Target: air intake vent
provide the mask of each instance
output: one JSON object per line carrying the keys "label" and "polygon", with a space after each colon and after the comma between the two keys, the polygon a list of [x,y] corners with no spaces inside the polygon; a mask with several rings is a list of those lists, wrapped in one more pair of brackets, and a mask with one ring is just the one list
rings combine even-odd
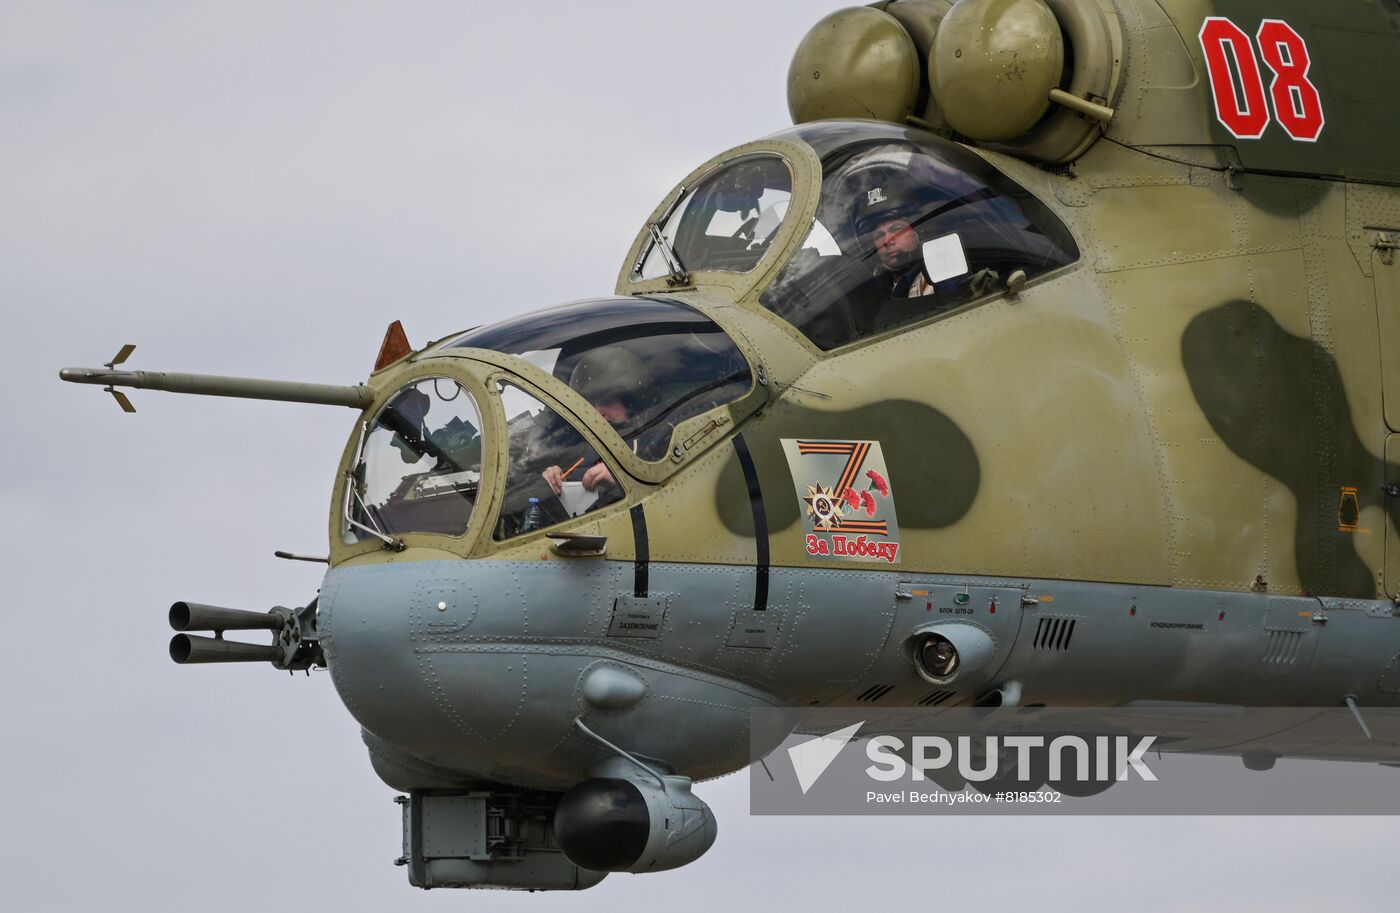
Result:
{"label": "air intake vent", "polygon": [[1295,663],[1298,659],[1303,635],[1302,631],[1292,630],[1268,630],[1265,652],[1262,661],[1267,664],[1283,665]]}
{"label": "air intake vent", "polygon": [[855,698],[859,702],[877,702],[893,690],[893,686],[887,685],[873,685]]}
{"label": "air intake vent", "polygon": [[1033,641],[1033,649],[1045,651],[1068,651],[1077,620],[1072,618],[1041,617],[1038,622]]}
{"label": "air intake vent", "polygon": [[953,696],[957,692],[945,690],[942,690],[933,692],[922,699],[918,702],[918,706],[930,707],[939,705],[943,703]]}

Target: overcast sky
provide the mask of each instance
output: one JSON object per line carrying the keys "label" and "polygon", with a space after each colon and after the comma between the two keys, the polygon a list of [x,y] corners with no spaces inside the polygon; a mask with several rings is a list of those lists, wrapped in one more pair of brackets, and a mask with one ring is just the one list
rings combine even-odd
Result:
{"label": "overcast sky", "polygon": [[413,342],[573,298],[609,292],[635,230],[673,183],[711,154],[786,126],[785,69],[799,38],[836,2],[415,3],[0,0],[0,339],[7,350],[6,442],[0,464],[0,544],[6,587],[0,702],[6,729],[0,748],[0,905],[6,910],[426,910],[435,909],[739,911],[775,899],[796,909],[876,909],[888,904],[987,909],[1185,911],[1210,906],[1242,913],[1390,908],[1397,831],[1393,819],[1206,819],[749,818],[744,774],[699,787],[719,816],[719,842],[698,864],[667,874],[613,877],[581,895],[419,892],[391,862],[399,853],[399,811],[370,768],[356,727],[323,674],[289,677],[260,666],[178,668],[167,659],[165,609],[176,598],[257,609],[305,603],[319,583],[319,566],[273,560],[274,548],[323,554],[332,475],[351,425],[349,410],[133,393],[139,414],[124,416],[100,390],[60,384],[59,366],[105,362],[123,342],[139,344],[132,366],[350,383],[367,375],[387,322],[401,318]]}

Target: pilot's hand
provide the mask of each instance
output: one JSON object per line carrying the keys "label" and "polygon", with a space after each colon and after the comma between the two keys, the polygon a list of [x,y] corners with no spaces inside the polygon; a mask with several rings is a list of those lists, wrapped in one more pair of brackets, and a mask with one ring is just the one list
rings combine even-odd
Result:
{"label": "pilot's hand", "polygon": [[585,472],[582,478],[582,483],[585,489],[592,491],[600,484],[615,484],[615,480],[606,464],[600,461],[596,463]]}
{"label": "pilot's hand", "polygon": [[546,468],[542,473],[542,477],[549,486],[555,495],[559,495],[562,491],[563,479],[563,473],[561,467],[557,465],[553,465]]}

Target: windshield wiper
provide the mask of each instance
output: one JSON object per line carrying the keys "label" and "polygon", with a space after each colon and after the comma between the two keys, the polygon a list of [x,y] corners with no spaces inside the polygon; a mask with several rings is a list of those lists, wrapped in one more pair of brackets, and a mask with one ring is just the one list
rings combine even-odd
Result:
{"label": "windshield wiper", "polygon": [[[346,489],[341,518],[348,528],[358,529],[382,541],[387,549],[398,551],[404,550],[404,545],[401,540],[389,536],[384,533],[382,521],[360,495],[357,483],[363,472],[364,462],[364,452],[369,431],[367,422],[362,422],[360,440],[353,469],[347,469],[345,481]],[[358,503],[365,517],[376,528],[372,528],[356,521],[353,516],[352,500]]]}
{"label": "windshield wiper", "polygon": [[669,274],[668,284],[674,286],[691,284],[691,276],[662,232],[660,226],[657,222],[648,222],[647,227],[655,245],[661,252],[663,257],[666,261]]}
{"label": "windshield wiper", "polygon": [[[403,551],[406,547],[402,540],[386,535],[382,530],[382,523],[375,509],[366,503],[359,493],[353,476],[347,473],[347,495],[345,503],[344,519],[348,526],[358,529],[382,541],[386,550]],[[351,497],[359,506],[365,517],[374,527],[367,526],[355,520],[352,515]]]}

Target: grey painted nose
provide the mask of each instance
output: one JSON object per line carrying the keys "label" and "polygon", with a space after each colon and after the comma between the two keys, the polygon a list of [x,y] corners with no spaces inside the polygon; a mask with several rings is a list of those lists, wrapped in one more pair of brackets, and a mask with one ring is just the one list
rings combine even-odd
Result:
{"label": "grey painted nose", "polygon": [[575,563],[470,561],[410,561],[329,571],[320,597],[323,644],[333,680],[343,702],[369,734],[406,756],[459,775],[463,782],[490,780],[537,788],[565,789],[585,778],[589,769],[611,754],[605,746],[580,734],[573,722],[581,718],[604,739],[673,770],[682,758],[688,769],[678,772],[697,778],[727,773],[749,762],[749,710],[778,703],[775,698],[742,683],[663,660],[655,642],[608,636],[614,594],[625,582],[601,562],[580,571]]}

